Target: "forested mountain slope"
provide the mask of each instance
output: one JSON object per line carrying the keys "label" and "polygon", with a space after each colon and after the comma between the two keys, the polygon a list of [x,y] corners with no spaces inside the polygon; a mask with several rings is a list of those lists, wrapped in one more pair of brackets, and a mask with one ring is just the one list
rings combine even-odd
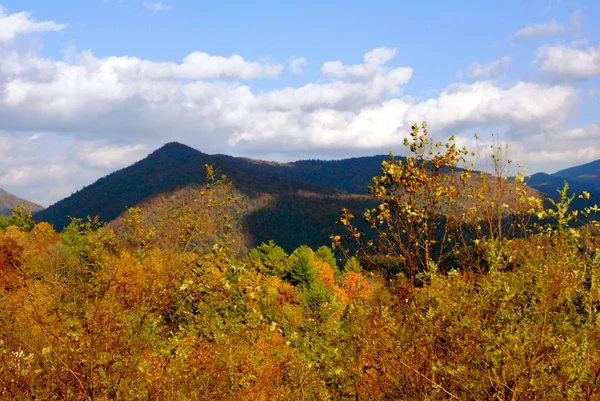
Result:
{"label": "forested mountain slope", "polygon": [[[149,205],[156,215],[168,210],[173,204],[181,206],[196,196],[195,191],[206,181],[204,165],[212,165],[221,174],[225,174],[233,184],[237,194],[243,198],[244,210],[238,217],[241,231],[247,236],[245,243],[253,245],[272,239],[287,249],[293,249],[301,244],[320,245],[328,243],[333,224],[343,206],[359,212],[374,202],[368,195],[352,195],[335,188],[317,184],[318,178],[303,182],[301,173],[281,174],[288,168],[284,165],[222,156],[208,155],[178,143],[169,143],[135,164],[104,177],[44,210],[35,214],[36,221],[48,221],[60,230],[69,223],[69,217],[99,216],[102,221],[110,222],[120,216],[130,207]],[[326,184],[336,179],[323,179]],[[332,175],[326,171],[323,176]]]}

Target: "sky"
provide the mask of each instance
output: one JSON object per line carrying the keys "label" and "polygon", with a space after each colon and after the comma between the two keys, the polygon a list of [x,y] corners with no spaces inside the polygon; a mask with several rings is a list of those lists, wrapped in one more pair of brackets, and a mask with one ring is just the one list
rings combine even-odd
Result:
{"label": "sky", "polygon": [[280,161],[339,158],[403,152],[402,143],[412,124],[427,121],[432,138],[442,140],[454,135],[460,146],[485,149],[494,138],[510,145],[509,158],[525,165],[528,173],[554,171],[600,159],[600,0],[412,1],[328,1],[72,0],[0,0],[0,188],[47,207],[103,176],[134,163],[166,143],[176,141],[205,152]]}

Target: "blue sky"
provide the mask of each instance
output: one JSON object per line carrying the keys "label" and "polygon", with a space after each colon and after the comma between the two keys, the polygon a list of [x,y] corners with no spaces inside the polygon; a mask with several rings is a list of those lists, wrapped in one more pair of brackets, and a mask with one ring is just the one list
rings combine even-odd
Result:
{"label": "blue sky", "polygon": [[492,131],[512,145],[512,158],[525,164],[529,172],[552,171],[599,158],[600,54],[600,1],[571,0],[378,2],[350,1],[230,1],[208,2],[185,0],[72,0],[68,1],[0,0],[3,10],[0,23],[0,187],[47,206],[107,173],[136,161],[167,142],[176,140],[208,153],[225,153],[266,159],[333,158],[402,151],[400,145],[411,124],[427,118],[432,135],[442,138],[455,134],[462,144],[473,146],[473,133],[478,132],[487,142]]}

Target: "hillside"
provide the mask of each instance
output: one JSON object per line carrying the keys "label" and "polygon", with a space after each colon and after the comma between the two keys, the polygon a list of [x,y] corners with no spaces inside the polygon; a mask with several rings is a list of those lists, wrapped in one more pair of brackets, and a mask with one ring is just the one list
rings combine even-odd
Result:
{"label": "hillside", "polygon": [[[193,194],[205,181],[204,164],[212,165],[232,181],[237,192],[243,199],[245,212],[239,217],[240,231],[246,236],[242,242],[250,247],[272,239],[286,249],[293,249],[301,244],[316,246],[327,244],[341,209],[345,206],[358,213],[374,203],[368,195],[350,195],[338,189],[316,184],[320,178],[314,177],[311,182],[296,179],[304,174],[281,174],[287,169],[286,165],[241,159],[220,155],[208,155],[178,143],[169,143],[135,164],[106,176],[35,215],[36,221],[49,221],[59,230],[68,225],[69,217],[99,216],[102,221],[108,222],[118,218],[127,208],[139,205],[152,210],[155,215],[169,209],[169,205],[182,205],[197,196]],[[333,182],[333,178],[323,182]],[[326,171],[322,175],[331,174]]]}
{"label": "hillside", "polygon": [[527,182],[528,186],[535,188],[542,192],[551,196],[556,195],[556,190],[563,187],[564,183],[567,182],[571,191],[577,192],[581,192],[585,190],[589,191],[590,190],[589,186],[570,179],[544,173],[536,173],[527,178]]}
{"label": "hillside", "polygon": [[573,167],[551,174],[541,173],[537,173],[529,177],[527,181],[528,186],[532,187],[549,196],[554,197],[558,196],[556,190],[563,187],[565,181],[569,186],[569,192],[579,194],[585,191],[590,192],[590,199],[586,201],[576,198],[573,200],[572,207],[580,209],[589,205],[600,204],[600,160],[586,164]]}
{"label": "hillside", "polygon": [[587,191],[600,192],[600,159],[592,162],[585,164],[565,169],[552,174],[553,176],[567,179],[587,186]]}
{"label": "hillside", "polygon": [[380,155],[350,158],[339,160],[303,160],[287,163],[276,163],[224,155],[214,155],[217,157],[238,168],[260,174],[275,174],[290,179],[308,182],[356,194],[368,194],[367,187],[372,184],[372,178],[381,173],[381,162],[390,158],[386,155]]}
{"label": "hillside", "polygon": [[600,160],[598,160],[588,163],[558,171],[551,176],[568,181],[570,186],[577,192],[586,191],[591,192],[591,203],[600,203]]}
{"label": "hillside", "polygon": [[[519,392],[523,399],[598,399],[599,394],[597,349],[600,343],[600,271],[598,260],[600,237],[592,225],[574,230],[560,222],[564,203],[552,210],[542,209],[542,202],[520,202],[541,194],[532,188],[516,192],[517,182],[475,173],[470,180],[447,176],[432,163],[385,164],[374,184],[378,205],[365,216],[371,223],[367,229],[356,227],[346,213],[341,225],[352,228],[335,245],[367,244],[342,265],[332,250],[324,245],[342,206],[357,212],[371,201],[369,195],[351,194],[274,174],[277,168],[294,168],[246,160],[235,165],[178,144],[168,144],[144,160],[98,181],[61,203],[65,207],[97,207],[100,212],[113,213],[111,207],[142,198],[135,209],[110,222],[108,228],[76,222],[60,235],[45,223],[29,228],[0,227],[0,366],[0,394],[11,395],[1,399],[44,399],[57,395],[75,399],[241,399],[293,400],[298,399],[407,399],[509,399]],[[221,179],[201,185],[201,168],[195,163],[213,161],[238,182],[235,187]],[[559,184],[557,177],[540,175],[531,180],[549,188]],[[548,213],[544,230],[538,230],[538,213]],[[327,161],[317,172],[327,178]],[[256,244],[273,237],[277,243]],[[254,169],[239,166],[254,163]]]}
{"label": "hillside", "polygon": [[[317,246],[328,244],[330,234],[337,229],[335,224],[343,207],[347,208],[357,216],[362,215],[364,209],[376,205],[374,199],[368,194],[367,187],[372,184],[372,178],[381,173],[381,162],[389,157],[381,155],[332,161],[308,160],[286,163],[278,163],[224,155],[209,155],[179,143],[168,143],[135,164],[106,176],[35,215],[36,221],[48,221],[60,230],[69,223],[69,217],[99,216],[102,221],[108,222],[118,219],[129,207],[138,206],[149,211],[154,221],[171,210],[191,205],[193,200],[198,198],[198,190],[205,182],[204,164],[212,165],[233,183],[236,195],[240,197],[240,212],[236,217],[236,230],[239,234],[240,251],[272,239],[288,251],[302,244]],[[553,196],[557,187],[562,187],[563,179],[545,175],[537,175],[530,180],[533,196],[545,196],[534,189]],[[573,189],[579,191],[584,189],[573,184]]]}
{"label": "hillside", "polygon": [[9,193],[3,189],[0,188],[0,216],[9,216],[12,210],[18,206],[21,205],[25,206],[26,209],[30,209],[35,212],[43,209],[43,207],[34,203],[20,198],[16,196]]}
{"label": "hillside", "polygon": [[213,165],[224,174],[249,196],[254,196],[263,192],[276,192],[290,190],[315,190],[326,193],[335,192],[330,189],[288,179],[272,174],[257,175],[240,169],[217,157],[200,152],[190,147],[177,143],[168,143],[144,159],[130,166],[101,178],[92,184],[36,214],[36,219],[50,222],[60,229],[69,223],[68,217],[84,217],[98,214],[102,220],[109,221],[120,215],[126,208],[134,206],[146,199],[156,195],[175,191],[190,185],[199,185],[205,182],[204,164]]}

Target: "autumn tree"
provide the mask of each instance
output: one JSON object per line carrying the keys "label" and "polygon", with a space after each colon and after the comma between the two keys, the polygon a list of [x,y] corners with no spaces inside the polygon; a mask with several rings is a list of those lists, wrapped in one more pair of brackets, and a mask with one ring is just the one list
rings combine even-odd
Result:
{"label": "autumn tree", "polygon": [[[372,267],[378,264],[376,256],[383,256],[397,261],[403,265],[407,274],[411,276],[436,266],[443,266],[445,261],[451,257],[460,237],[456,235],[461,230],[461,222],[457,212],[463,201],[462,197],[467,181],[472,176],[469,168],[460,169],[459,165],[465,162],[465,158],[469,153],[466,148],[457,146],[453,136],[445,143],[435,142],[428,136],[427,125],[423,122],[421,131],[417,125],[413,125],[410,137],[405,139],[404,144],[409,154],[404,158],[397,158],[390,152],[390,160],[382,163],[382,175],[373,178],[373,183],[368,192],[381,202],[377,207],[365,211],[363,217],[373,231],[369,236],[357,228],[353,221],[354,216],[346,208],[342,212],[342,216],[339,221],[348,231],[350,241],[358,250],[358,254]],[[341,236],[332,236],[334,246],[342,245]]]}

